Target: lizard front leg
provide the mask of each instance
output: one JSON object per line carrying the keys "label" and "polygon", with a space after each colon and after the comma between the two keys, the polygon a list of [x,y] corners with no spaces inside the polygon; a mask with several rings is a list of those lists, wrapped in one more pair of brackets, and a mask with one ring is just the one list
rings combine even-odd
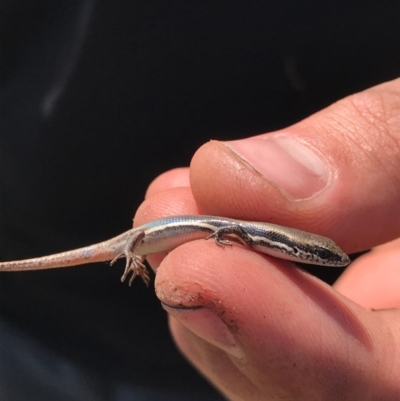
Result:
{"label": "lizard front leg", "polygon": [[249,247],[252,247],[253,241],[249,234],[248,234],[244,228],[238,225],[234,224],[235,225],[230,225],[218,228],[211,234],[204,239],[214,238],[216,245],[217,245],[223,248],[226,246],[232,246],[232,241],[238,242]]}

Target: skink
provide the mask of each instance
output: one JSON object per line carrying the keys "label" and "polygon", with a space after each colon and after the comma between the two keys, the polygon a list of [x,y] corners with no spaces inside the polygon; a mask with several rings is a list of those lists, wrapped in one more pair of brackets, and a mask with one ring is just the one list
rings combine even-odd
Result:
{"label": "skink", "polygon": [[193,240],[214,238],[216,244],[221,247],[231,246],[233,242],[239,243],[256,251],[276,257],[302,263],[332,266],[345,266],[350,263],[350,259],[333,241],[328,238],[291,228],[268,223],[244,221],[222,217],[199,215],[188,215],[162,218],[139,226],[109,240],[85,247],[73,250],[42,257],[17,261],[4,262],[0,263],[0,271],[35,270],[71,266],[110,260],[112,265],[119,258],[126,258],[126,265],[121,281],[125,280],[131,272],[129,286],[138,274],[147,285],[149,281],[147,269],[143,263],[147,255],[156,253],[169,251],[185,243]]}

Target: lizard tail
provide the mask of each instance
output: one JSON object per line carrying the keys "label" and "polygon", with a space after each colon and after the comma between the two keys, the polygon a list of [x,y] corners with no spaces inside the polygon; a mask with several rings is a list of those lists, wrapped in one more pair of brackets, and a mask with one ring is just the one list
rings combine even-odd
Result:
{"label": "lizard tail", "polygon": [[77,265],[87,264],[97,262],[108,261],[113,259],[118,251],[109,244],[111,243],[104,242],[77,249],[46,256],[28,259],[5,262],[0,262],[0,272],[5,271],[15,271],[38,270],[54,268],[59,268]]}

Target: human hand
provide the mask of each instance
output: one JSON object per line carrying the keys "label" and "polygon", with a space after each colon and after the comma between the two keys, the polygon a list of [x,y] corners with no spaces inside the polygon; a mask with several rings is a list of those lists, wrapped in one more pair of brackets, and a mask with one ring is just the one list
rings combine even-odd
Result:
{"label": "human hand", "polygon": [[[230,400],[400,400],[400,312],[395,309],[400,307],[400,238],[400,204],[400,78],[344,99],[289,128],[265,135],[227,143],[209,142],[196,152],[189,169],[177,169],[161,175],[150,185],[145,201],[138,210],[135,220],[136,225],[164,216],[200,213],[281,224],[330,237],[348,254],[375,247],[351,265],[332,288],[289,262],[272,258],[238,246],[222,250],[212,242],[201,240],[185,244],[166,255],[158,269],[155,284],[156,292],[170,316],[171,333],[182,353]],[[160,264],[163,256],[148,257],[154,268]]]}

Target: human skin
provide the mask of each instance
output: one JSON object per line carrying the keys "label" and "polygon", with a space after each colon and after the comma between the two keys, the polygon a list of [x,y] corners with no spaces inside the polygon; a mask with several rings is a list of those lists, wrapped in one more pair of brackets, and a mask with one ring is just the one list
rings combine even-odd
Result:
{"label": "human skin", "polygon": [[374,248],[355,261],[332,287],[289,262],[262,255],[239,246],[221,249],[211,241],[198,240],[183,245],[166,255],[155,255],[148,259],[157,273],[155,283],[156,294],[169,314],[170,329],[177,346],[196,368],[230,400],[308,400],[400,400],[400,255],[400,78],[348,97],[296,124],[280,131],[228,143],[212,141],[199,148],[188,168],[176,169],[163,174],[153,181],[135,217],[135,226],[163,216],[200,213],[280,224],[331,237],[347,254]]}

